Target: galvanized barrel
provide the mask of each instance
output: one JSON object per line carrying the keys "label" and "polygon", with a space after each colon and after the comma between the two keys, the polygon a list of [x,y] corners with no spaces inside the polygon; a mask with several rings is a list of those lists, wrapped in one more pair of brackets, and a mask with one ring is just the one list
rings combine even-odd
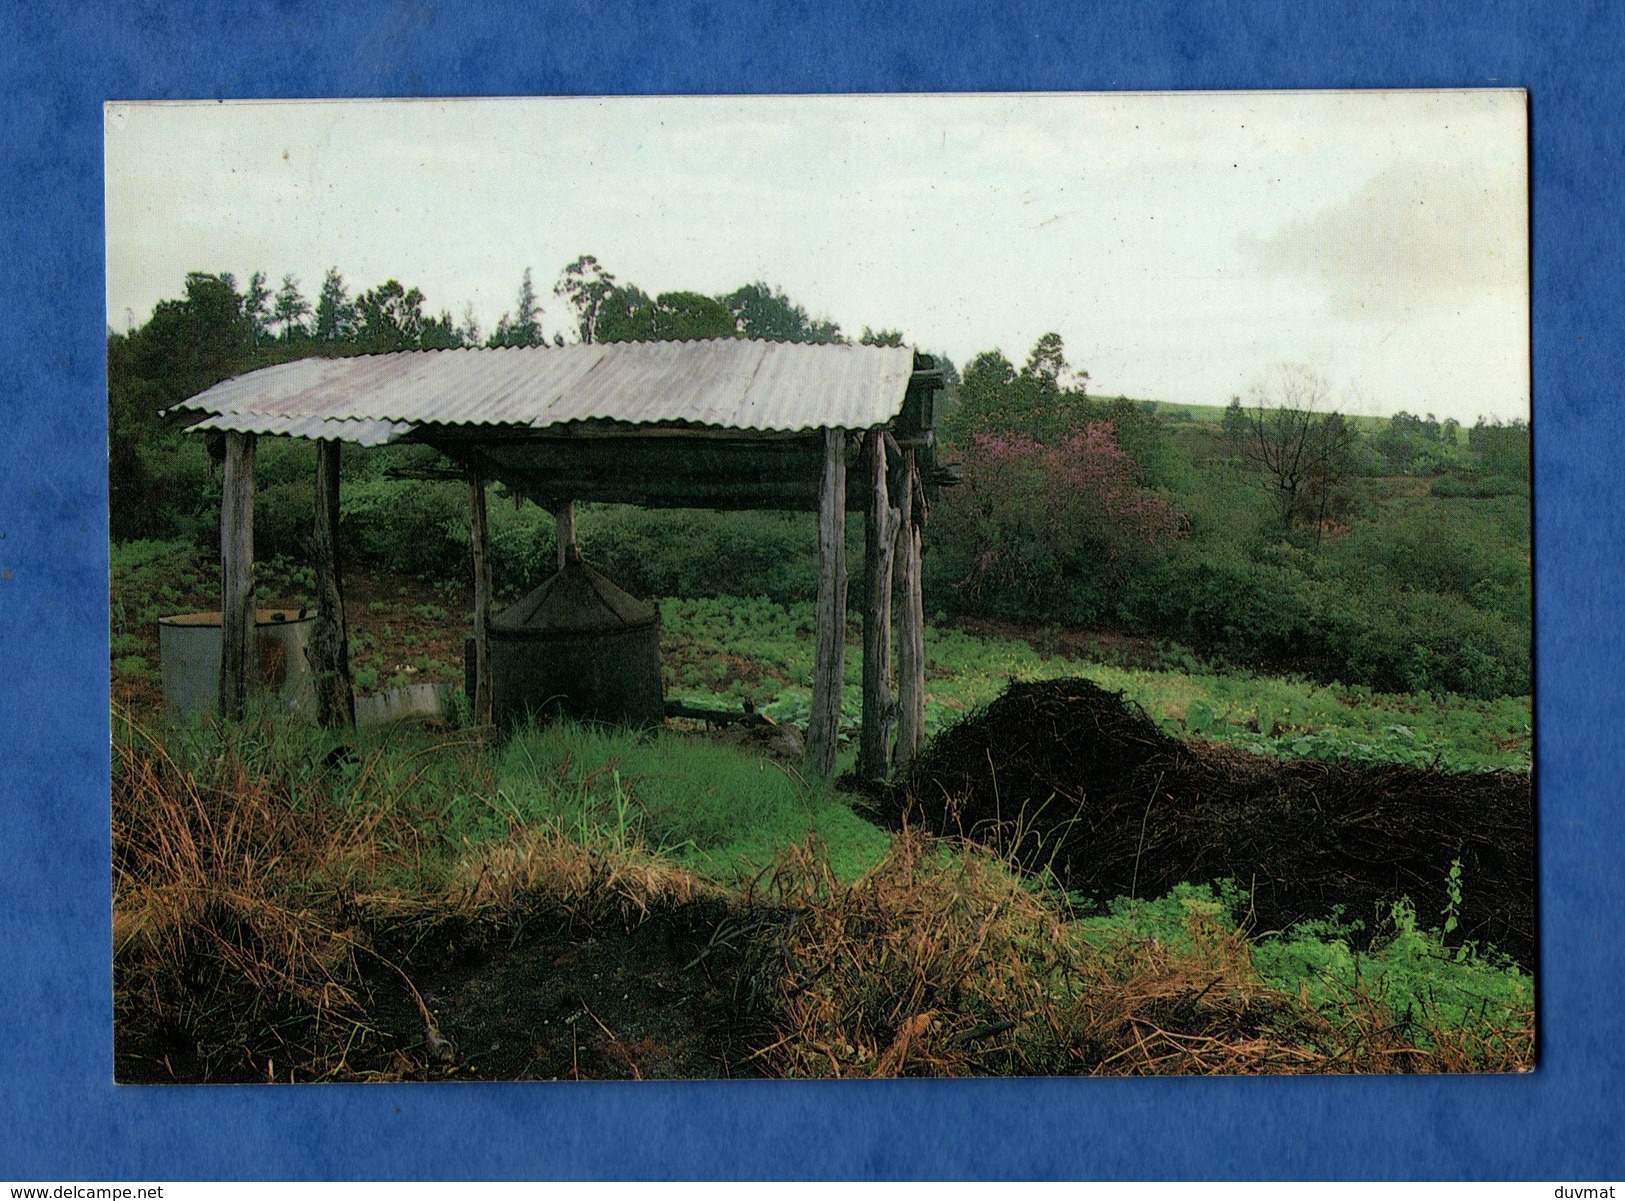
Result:
{"label": "galvanized barrel", "polygon": [[[220,612],[200,612],[159,618],[160,670],[166,709],[172,714],[219,713],[219,700],[222,623]],[[261,690],[297,711],[310,712],[314,705],[314,684],[307,653],[316,620],[303,609],[261,609],[256,612],[255,642]]]}
{"label": "galvanized barrel", "polygon": [[636,728],[660,726],[664,713],[659,651],[659,609],[653,602],[637,598],[580,559],[573,546],[564,568],[529,594],[493,618],[489,630],[493,719],[500,727],[562,715],[580,720]]}

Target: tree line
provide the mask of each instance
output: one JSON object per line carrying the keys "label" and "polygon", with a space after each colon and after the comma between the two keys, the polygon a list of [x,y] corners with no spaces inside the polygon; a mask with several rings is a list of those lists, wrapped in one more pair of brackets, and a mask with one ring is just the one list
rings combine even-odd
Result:
{"label": "tree line", "polygon": [[[564,345],[566,333],[544,331],[531,269],[524,270],[514,309],[504,312],[491,332],[485,335],[469,303],[455,322],[449,310],[429,314],[423,292],[393,279],[353,296],[337,267],[327,270],[314,305],[304,296],[299,279],[290,272],[273,291],[264,271],[255,271],[243,290],[231,273],[188,273],[184,299],[160,302],[153,314],[151,334],[161,338],[164,325],[183,322],[218,348],[238,351],[281,346],[360,353],[461,348]],[[575,326],[570,335],[584,343],[742,338],[807,343],[845,343],[851,341],[834,321],[813,317],[780,289],[758,280],[716,297],[681,289],[652,296],[634,283],[619,281],[591,255],[582,255],[563,269],[553,291],[572,308]],[[902,346],[901,331],[865,328],[856,340],[862,344]]]}
{"label": "tree line", "polygon": [[312,302],[291,272],[273,288],[265,271],[255,271],[243,287],[232,273],[188,272],[182,297],[161,301],[144,324],[121,334],[108,330],[109,458],[112,524],[114,538],[166,536],[174,532],[173,510],[205,485],[206,466],[182,443],[163,411],[229,377],[292,359],[406,351],[563,345],[568,338],[587,343],[725,338],[902,346],[901,331],[864,329],[853,340],[833,321],[814,316],[779,288],[758,280],[713,297],[689,290],[651,295],[634,283],[617,279],[592,255],[581,255],[562,270],[552,290],[570,308],[573,329],[547,331],[531,269],[525,268],[514,303],[486,333],[467,303],[460,319],[429,309],[423,291],[394,279],[354,293],[337,267],[328,269]]}

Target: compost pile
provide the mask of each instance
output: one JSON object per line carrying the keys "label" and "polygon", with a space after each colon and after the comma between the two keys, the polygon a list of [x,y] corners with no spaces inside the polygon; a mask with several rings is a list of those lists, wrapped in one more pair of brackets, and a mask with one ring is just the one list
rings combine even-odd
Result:
{"label": "compost pile", "polygon": [[1450,940],[1487,943],[1533,969],[1535,950],[1534,822],[1529,776],[1515,772],[1450,773],[1404,766],[1281,760],[1212,744],[1183,742],[1162,732],[1140,708],[1088,681],[1074,678],[1012,685],[999,699],[935,739],[903,784],[880,802],[892,821],[986,842],[1028,868],[1049,868],[1065,887],[1102,901],[1119,896],[1156,897],[1180,883],[1231,879],[1251,894],[1253,928],[1268,931],[1334,914],[1365,923],[1350,944],[1373,938],[1396,899],[1409,897],[1424,928],[1442,925],[1452,864],[1460,860],[1458,926]]}

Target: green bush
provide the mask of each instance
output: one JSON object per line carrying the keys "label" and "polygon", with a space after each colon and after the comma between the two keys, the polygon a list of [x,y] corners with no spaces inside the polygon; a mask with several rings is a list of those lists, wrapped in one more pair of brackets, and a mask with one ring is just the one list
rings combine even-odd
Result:
{"label": "green bush", "polygon": [[217,589],[216,571],[189,540],[139,540],[113,544],[110,548],[111,633],[116,647],[132,648],[135,643],[126,641],[151,630],[159,617],[181,612],[190,594]]}
{"label": "green bush", "polygon": [[261,487],[257,479],[254,512],[254,555],[258,563],[282,556],[311,561],[314,517],[314,482],[296,479]]}
{"label": "green bush", "polygon": [[348,484],[341,489],[340,535],[346,551],[360,561],[390,571],[432,579],[468,571],[467,488],[455,483],[377,479]]}
{"label": "green bush", "polygon": [[584,555],[624,585],[647,595],[695,598],[726,596],[764,596],[783,605],[810,600],[816,596],[816,523],[811,513],[716,513],[698,510],[643,511],[623,506],[601,506],[578,516],[578,532]]}
{"label": "green bush", "polygon": [[1287,544],[1248,555],[1233,548],[1206,548],[1169,556],[1126,581],[1118,597],[1117,617],[1125,628],[1154,631],[1228,663],[1261,669],[1302,671],[1319,678],[1391,691],[1449,692],[1476,698],[1526,694],[1530,686],[1529,626],[1452,593],[1414,589],[1380,572],[1357,573]]}

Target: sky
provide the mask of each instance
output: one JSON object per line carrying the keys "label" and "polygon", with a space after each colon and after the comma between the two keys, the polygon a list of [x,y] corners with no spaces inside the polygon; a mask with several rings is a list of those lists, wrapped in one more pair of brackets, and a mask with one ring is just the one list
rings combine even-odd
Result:
{"label": "sky", "polygon": [[547,332],[573,332],[569,311],[551,292],[563,267],[584,253],[651,295],[674,289],[717,295],[761,279],[855,338],[864,326],[901,330],[908,342],[959,363],[996,348],[1019,366],[1042,333],[1057,331],[1093,393],[1209,405],[1272,383],[1285,365],[1306,365],[1328,382],[1328,403],[1353,413],[1508,419],[1529,415],[1527,99],[1520,90],[1458,91],[111,103],[106,108],[107,325],[120,331],[147,320],[157,302],[182,295],[187,271],[294,275],[312,304],[326,269],[337,266],[354,294],[393,278],[423,291],[429,311],[472,312],[487,333],[515,305],[523,270],[531,268]]}

